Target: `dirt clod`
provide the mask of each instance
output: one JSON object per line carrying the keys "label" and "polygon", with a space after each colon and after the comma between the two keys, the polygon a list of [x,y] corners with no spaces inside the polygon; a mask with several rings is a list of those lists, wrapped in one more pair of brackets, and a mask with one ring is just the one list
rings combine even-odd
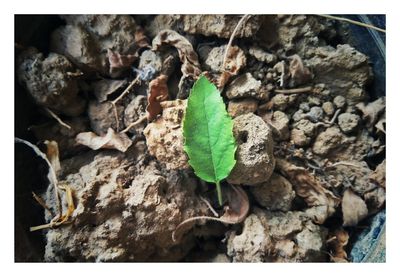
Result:
{"label": "dirt clod", "polygon": [[258,116],[251,113],[239,116],[234,119],[233,133],[238,145],[236,152],[236,164],[227,179],[229,183],[235,184],[254,185],[266,182],[270,177],[275,166],[275,160],[273,154],[273,146],[272,131],[264,121]]}

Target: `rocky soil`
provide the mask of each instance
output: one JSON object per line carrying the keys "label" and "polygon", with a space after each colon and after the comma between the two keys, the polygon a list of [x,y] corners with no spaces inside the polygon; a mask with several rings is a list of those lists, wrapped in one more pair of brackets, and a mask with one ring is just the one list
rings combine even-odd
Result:
{"label": "rocky soil", "polygon": [[[373,75],[368,57],[346,43],[345,25],[319,17],[298,15],[251,16],[239,28],[224,64],[228,41],[241,17],[220,15],[160,15],[156,16],[80,15],[63,15],[63,25],[55,28],[49,40],[49,53],[44,53],[30,45],[19,51],[16,62],[18,80],[44,115],[29,129],[38,141],[56,141],[59,149],[60,169],[57,173],[62,206],[66,210],[71,207],[66,191],[72,191],[73,206],[67,221],[56,227],[40,230],[45,237],[44,261],[114,262],[119,261],[285,262],[350,261],[348,241],[363,220],[385,208],[385,96],[372,100],[369,90]],[[198,179],[187,162],[187,156],[183,150],[182,121],[190,88],[202,72],[219,87],[234,124],[233,132],[237,143],[236,165],[222,186],[236,185],[243,189],[249,200],[249,210],[238,224],[227,224],[201,219],[187,224],[177,241],[171,236],[180,223],[195,216],[219,217],[227,210],[218,205],[214,186]],[[50,185],[41,196],[48,207],[43,223],[53,221],[58,209],[54,186]]]}

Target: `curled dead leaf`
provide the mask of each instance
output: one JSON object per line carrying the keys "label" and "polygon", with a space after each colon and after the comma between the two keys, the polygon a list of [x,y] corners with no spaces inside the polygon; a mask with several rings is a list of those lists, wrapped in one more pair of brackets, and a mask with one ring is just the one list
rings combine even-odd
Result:
{"label": "curled dead leaf", "polygon": [[310,81],[312,77],[310,70],[306,67],[304,65],[300,56],[296,54],[296,55],[291,56],[291,60],[289,66],[289,72],[292,83],[292,86],[296,86],[304,84]]}
{"label": "curled dead leaf", "polygon": [[99,136],[93,132],[87,132],[79,133],[76,137],[76,143],[84,145],[94,150],[102,149],[115,149],[124,152],[131,146],[132,140],[124,133],[117,133],[111,128],[109,128],[105,136]]}
{"label": "curled dead leaf", "polygon": [[246,64],[246,57],[244,53],[240,48],[236,46],[233,46],[229,48],[226,59],[225,64],[218,81],[218,86],[219,88],[224,87],[231,77],[236,75],[239,73],[240,69],[244,67]]}
{"label": "curled dead leaf", "polygon": [[224,213],[221,217],[201,216],[193,217],[186,220],[180,223],[172,234],[173,241],[177,241],[183,236],[184,232],[190,229],[189,223],[193,225],[195,221],[201,220],[210,221],[215,221],[226,224],[237,224],[243,222],[246,218],[249,211],[249,201],[248,197],[246,193],[240,186],[231,185],[224,188],[224,195],[228,201],[228,205],[224,207]]}
{"label": "curled dead leaf", "polygon": [[334,213],[336,208],[340,203],[340,199],[329,190],[322,186],[319,180],[304,168],[295,165],[281,159],[276,159],[276,166],[281,172],[284,175],[288,178],[294,187],[296,194],[303,198],[310,207],[319,207],[318,212],[314,214],[313,220],[317,223],[320,224],[324,223],[326,219]]}
{"label": "curled dead leaf", "polygon": [[148,121],[152,121],[153,120],[162,112],[162,108],[160,104],[162,102],[168,99],[168,88],[167,83],[168,77],[162,74],[153,80],[149,83],[149,90],[147,100],[148,104],[146,108]]}
{"label": "curled dead leaf", "polygon": [[145,48],[150,46],[149,44],[149,40],[145,34],[144,29],[140,27],[137,27],[134,36],[136,46],[138,49]]}
{"label": "curled dead leaf", "polygon": [[334,262],[347,262],[347,253],[345,248],[348,243],[349,237],[348,233],[342,228],[335,230],[331,233],[330,239],[328,239],[327,243],[332,252],[331,255],[331,260]]}
{"label": "curled dead leaf", "polygon": [[201,73],[200,65],[199,63],[197,54],[194,50],[192,45],[186,38],[175,31],[171,30],[161,30],[158,34],[153,40],[152,45],[153,50],[159,50],[162,45],[170,45],[176,48],[178,52],[182,65],[181,70],[184,76],[191,76],[197,78]]}
{"label": "curled dead leaf", "polygon": [[130,67],[133,63],[133,62],[137,60],[138,56],[138,54],[137,53],[133,54],[129,54],[123,55],[117,52],[112,51],[111,49],[107,49],[107,56],[109,61],[110,67],[110,74],[114,74],[117,71],[121,69],[125,69]]}
{"label": "curled dead leaf", "polygon": [[356,194],[350,189],[348,189],[343,193],[342,204],[343,222],[343,226],[357,226],[358,222],[365,218],[368,214],[368,209],[366,204],[362,198]]}
{"label": "curled dead leaf", "polygon": [[376,100],[365,105],[365,103],[360,103],[355,106],[363,113],[363,118],[367,123],[367,127],[372,127],[377,121],[380,114],[384,111],[385,107],[385,97],[381,97]]}

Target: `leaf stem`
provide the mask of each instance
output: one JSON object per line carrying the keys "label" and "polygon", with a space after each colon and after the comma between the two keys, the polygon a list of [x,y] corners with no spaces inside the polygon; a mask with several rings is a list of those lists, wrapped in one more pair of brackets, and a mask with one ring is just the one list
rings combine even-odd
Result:
{"label": "leaf stem", "polygon": [[221,182],[217,181],[216,184],[218,198],[218,202],[221,207],[223,204],[222,199],[222,195],[220,183]]}

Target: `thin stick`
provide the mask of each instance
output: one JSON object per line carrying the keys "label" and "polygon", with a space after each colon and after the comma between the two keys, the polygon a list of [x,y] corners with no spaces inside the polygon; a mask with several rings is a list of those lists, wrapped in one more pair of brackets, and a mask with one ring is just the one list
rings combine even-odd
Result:
{"label": "thin stick", "polygon": [[122,131],[119,133],[125,133],[127,132],[132,128],[137,125],[138,125],[146,120],[147,120],[147,115],[143,115],[143,116],[139,118],[139,119],[132,123]]}
{"label": "thin stick", "polygon": [[275,93],[288,94],[304,93],[309,92],[313,92],[313,87],[309,86],[307,87],[291,89],[278,89],[274,90]]}
{"label": "thin stick", "polygon": [[328,122],[319,122],[314,126],[316,127],[320,126],[329,127],[334,123],[337,117],[341,111],[341,109],[337,109],[331,120]]}
{"label": "thin stick", "polygon": [[201,196],[200,197],[200,198],[207,206],[213,214],[216,218],[217,217],[219,216],[217,212],[216,212],[209,202],[209,201]]}
{"label": "thin stick", "polygon": [[48,108],[45,108],[46,111],[62,126],[66,128],[71,130],[72,128],[72,127],[64,122],[53,112]]}
{"label": "thin stick", "polygon": [[243,23],[243,22],[248,20],[251,16],[252,15],[247,14],[243,16],[239,21],[232,33],[226,48],[225,51],[225,52],[222,65],[222,71],[225,71],[225,68],[227,60],[232,43],[237,32]]}
{"label": "thin stick", "polygon": [[317,16],[324,17],[326,18],[335,20],[342,21],[356,25],[363,27],[370,28],[380,32],[386,33],[386,30],[384,29],[382,29],[373,25],[364,23],[357,21],[345,18],[334,16],[329,15],[317,14]]}
{"label": "thin stick", "polygon": [[118,101],[122,99],[128,92],[129,94],[130,89],[139,81],[139,76],[135,78],[121,94],[121,95],[116,98],[116,99],[111,102],[112,103],[115,105]]}
{"label": "thin stick", "polygon": [[326,166],[326,168],[330,168],[335,167],[340,165],[349,166],[360,168],[362,168],[362,167],[358,165],[351,162],[345,161],[339,161],[341,162],[337,162],[331,165]]}
{"label": "thin stick", "polygon": [[55,215],[53,211],[48,207],[42,198],[33,192],[32,193],[33,198],[38,202],[39,206],[40,205],[46,210],[54,217]]}

